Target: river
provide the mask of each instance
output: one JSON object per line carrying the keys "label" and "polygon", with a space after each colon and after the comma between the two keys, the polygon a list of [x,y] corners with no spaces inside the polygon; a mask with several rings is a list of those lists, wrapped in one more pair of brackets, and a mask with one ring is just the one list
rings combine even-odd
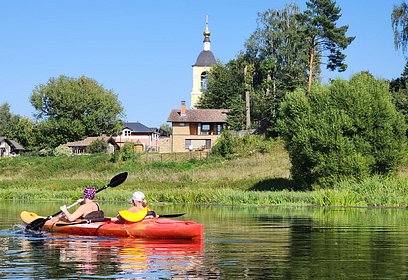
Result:
{"label": "river", "polygon": [[[328,208],[265,206],[259,207],[168,205],[150,205],[160,214],[186,213],[180,220],[192,220],[204,224],[204,242],[178,242],[137,240],[133,239],[71,236],[45,232],[26,233],[18,215],[23,210],[33,211],[43,215],[50,215],[59,210],[59,203],[49,202],[0,201],[0,279],[75,279],[79,278],[122,279],[408,279],[408,210],[379,208]],[[129,206],[123,203],[104,203],[100,204],[107,215],[115,215],[117,211]]]}

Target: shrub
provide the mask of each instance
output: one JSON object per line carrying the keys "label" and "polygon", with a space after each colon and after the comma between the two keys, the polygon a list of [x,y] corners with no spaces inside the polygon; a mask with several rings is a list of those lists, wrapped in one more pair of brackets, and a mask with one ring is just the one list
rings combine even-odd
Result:
{"label": "shrub", "polygon": [[56,147],[54,151],[54,154],[57,156],[68,156],[72,155],[72,149],[67,146],[63,145],[59,145],[61,146]]}
{"label": "shrub", "polygon": [[395,108],[388,90],[388,86],[384,81],[376,80],[370,73],[361,73],[352,77],[350,81],[340,79],[333,81],[327,86],[316,85],[309,94],[302,90],[298,90],[286,96],[281,106],[280,118],[278,122],[278,130],[283,138],[292,163],[291,173],[294,179],[303,185],[309,186],[316,185],[323,187],[331,186],[335,182],[344,178],[361,179],[374,174],[388,174],[394,172],[401,161],[406,143],[405,131],[406,125],[402,116]]}
{"label": "shrub", "polygon": [[101,139],[98,139],[94,141],[87,147],[89,153],[106,153],[108,148],[108,143],[105,141]]}
{"label": "shrub", "polygon": [[215,155],[219,155],[223,157],[231,157],[234,153],[234,148],[236,145],[237,141],[236,137],[233,136],[230,131],[227,130],[222,133],[217,142],[213,147],[211,152]]}
{"label": "shrub", "polygon": [[245,135],[241,137],[235,136],[229,131],[224,131],[212,149],[212,154],[217,156],[221,156],[230,159],[236,157],[245,157],[257,152],[264,154],[269,152],[273,150],[274,145],[274,140],[268,139],[262,136],[258,135]]}
{"label": "shrub", "polygon": [[123,161],[132,160],[134,159],[135,155],[134,148],[134,144],[130,142],[126,142],[121,150],[122,158]]}
{"label": "shrub", "polygon": [[134,144],[130,142],[125,142],[124,146],[119,150],[117,150],[113,153],[111,158],[111,162],[118,162],[123,161],[134,160],[136,159],[134,149]]}

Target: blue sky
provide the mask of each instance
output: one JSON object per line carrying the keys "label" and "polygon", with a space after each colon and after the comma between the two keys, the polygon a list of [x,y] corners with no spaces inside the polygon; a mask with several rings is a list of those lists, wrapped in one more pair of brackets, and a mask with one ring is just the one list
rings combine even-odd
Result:
{"label": "blue sky", "polygon": [[[170,109],[179,108],[181,100],[186,100],[189,106],[192,84],[192,66],[203,47],[203,32],[205,28],[205,16],[209,15],[209,28],[211,32],[211,48],[216,58],[225,63],[234,58],[243,47],[245,41],[256,28],[257,13],[270,9],[280,9],[292,1],[276,0],[218,0],[196,1],[191,0],[155,1],[136,1],[132,0],[118,1],[93,0],[27,1],[1,1],[0,12],[0,104],[9,103],[12,113],[33,118],[34,109],[28,100],[35,86],[46,84],[49,78],[64,75],[76,78],[83,75],[94,79],[106,88],[114,90],[125,109],[125,121],[133,122],[138,121],[150,127],[157,127],[166,122]],[[353,73],[368,70],[378,78],[390,79],[399,77],[405,65],[404,54],[394,49],[390,17],[394,5],[400,4],[402,0],[362,0],[356,1],[338,0],[337,4],[342,10],[341,25],[349,25],[348,35],[357,37],[346,51],[348,68],[344,73],[323,71],[323,80],[339,77],[348,79]],[[304,10],[306,1],[294,1]]]}

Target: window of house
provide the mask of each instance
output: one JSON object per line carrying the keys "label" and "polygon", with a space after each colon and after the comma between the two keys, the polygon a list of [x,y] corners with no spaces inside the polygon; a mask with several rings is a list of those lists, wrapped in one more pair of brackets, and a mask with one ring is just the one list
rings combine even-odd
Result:
{"label": "window of house", "polygon": [[186,123],[179,123],[179,126],[186,126]]}
{"label": "window of house", "polygon": [[199,150],[210,149],[211,147],[211,140],[209,139],[186,139],[185,142],[185,150]]}
{"label": "window of house", "polygon": [[201,131],[206,132],[210,131],[211,127],[211,125],[209,124],[202,124],[201,127]]}
{"label": "window of house", "polygon": [[186,139],[185,142],[185,148],[186,150],[190,150],[191,146],[192,148],[191,139]]}
{"label": "window of house", "polygon": [[222,124],[217,124],[216,129],[216,134],[219,135],[221,134],[223,128]]}
{"label": "window of house", "polygon": [[131,135],[131,131],[129,129],[125,129],[123,132],[124,136],[130,136]]}
{"label": "window of house", "polygon": [[207,72],[203,72],[202,74],[201,72],[201,89],[207,89]]}

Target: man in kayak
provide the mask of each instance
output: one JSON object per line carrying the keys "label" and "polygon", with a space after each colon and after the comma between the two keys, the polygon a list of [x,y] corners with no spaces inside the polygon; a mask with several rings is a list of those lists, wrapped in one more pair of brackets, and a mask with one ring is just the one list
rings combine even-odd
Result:
{"label": "man in kayak", "polygon": [[152,218],[157,216],[156,213],[149,208],[147,207],[147,203],[145,199],[145,194],[144,196],[143,192],[138,191],[133,193],[132,197],[130,200],[132,203],[132,207],[131,207],[127,210],[121,210],[117,216],[118,221],[116,222],[121,223],[125,223],[126,221],[131,222],[138,222],[146,218]]}
{"label": "man in kayak", "polygon": [[93,200],[95,196],[96,192],[95,188],[93,186],[89,186],[84,189],[83,195],[83,199],[81,199],[80,205],[75,212],[71,214],[67,209],[66,205],[61,206],[60,208],[63,213],[65,219],[71,222],[75,221],[76,219],[97,220],[103,220],[105,214],[100,209],[99,205],[95,202]]}

